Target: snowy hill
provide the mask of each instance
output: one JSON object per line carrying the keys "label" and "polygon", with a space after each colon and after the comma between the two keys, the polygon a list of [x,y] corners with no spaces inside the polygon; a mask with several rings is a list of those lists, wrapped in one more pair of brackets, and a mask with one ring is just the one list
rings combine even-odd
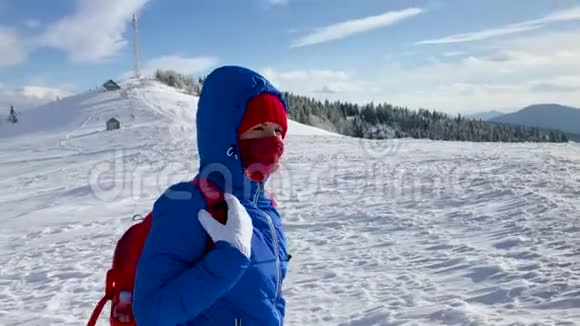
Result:
{"label": "snowy hill", "polygon": [[[166,125],[177,126],[183,131],[192,131],[195,124],[195,116],[197,105],[197,98],[181,92],[154,80],[129,80],[122,83],[122,91],[107,91],[103,89],[93,90],[55,102],[21,113],[18,124],[5,124],[0,127],[0,138],[43,133],[50,135],[57,133],[66,132],[71,134],[102,131],[108,119],[115,118],[121,121],[122,126],[131,128],[145,125],[162,120]],[[300,135],[332,135],[332,133],[292,121],[289,124],[289,134]]]}
{"label": "snowy hill", "polygon": [[[580,325],[580,226],[580,146],[576,144],[508,144],[439,142],[423,140],[384,141],[351,139],[292,122],[283,167],[269,186],[274,192],[284,218],[292,259],[284,290],[287,300],[287,325]],[[110,265],[115,242],[131,223],[131,216],[148,212],[154,199],[171,184],[192,177],[198,164],[195,148],[195,99],[152,81],[124,83],[125,92],[90,91],[23,114],[19,126],[0,127],[0,325],[84,325],[104,289],[104,273]],[[119,130],[104,132],[105,121],[114,115],[122,122]],[[107,307],[100,325],[106,325]]]}

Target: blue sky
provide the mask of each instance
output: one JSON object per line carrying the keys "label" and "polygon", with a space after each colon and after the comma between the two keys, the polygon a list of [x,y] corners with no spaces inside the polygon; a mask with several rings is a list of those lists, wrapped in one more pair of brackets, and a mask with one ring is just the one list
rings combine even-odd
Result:
{"label": "blue sky", "polygon": [[188,74],[205,74],[220,65],[231,64],[244,65],[263,73],[282,89],[309,96],[358,102],[387,102],[412,108],[425,107],[453,113],[498,109],[516,109],[532,103],[555,102],[580,107],[580,0],[488,0],[484,1],[402,0],[106,0],[22,0],[16,1],[0,0],[0,106],[14,104],[23,109],[95,86],[107,79],[123,77],[132,69],[130,22],[131,13],[138,13],[143,69],[149,74],[157,68],[175,69]]}

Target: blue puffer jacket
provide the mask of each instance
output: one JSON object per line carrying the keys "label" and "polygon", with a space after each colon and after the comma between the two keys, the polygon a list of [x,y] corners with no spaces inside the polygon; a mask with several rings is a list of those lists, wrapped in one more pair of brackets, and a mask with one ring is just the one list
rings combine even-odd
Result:
{"label": "blue puffer jacket", "polygon": [[252,255],[250,260],[226,242],[218,242],[207,255],[202,255],[209,237],[197,219],[198,211],[207,207],[201,193],[189,182],[180,183],[170,187],[154,204],[152,226],[138,264],[135,285],[133,310],[138,326],[159,325],[224,325],[231,326],[240,321],[243,326],[260,325],[283,325],[285,302],[281,288],[286,275],[288,258],[285,239],[279,214],[273,206],[272,201],[263,191],[263,185],[250,180],[244,175],[237,153],[237,128],[240,123],[247,103],[250,98],[263,92],[273,93],[280,97],[280,93],[265,78],[250,70],[232,65],[215,69],[205,82],[198,106],[197,117],[197,138],[200,161],[199,177],[211,179],[223,192],[233,193],[248,211],[253,221]]}

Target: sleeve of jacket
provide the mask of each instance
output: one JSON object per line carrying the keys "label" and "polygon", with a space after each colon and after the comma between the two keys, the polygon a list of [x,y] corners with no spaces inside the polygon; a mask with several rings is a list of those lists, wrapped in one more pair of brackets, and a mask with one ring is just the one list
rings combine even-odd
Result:
{"label": "sleeve of jacket", "polygon": [[138,325],[142,326],[153,325],[174,325],[184,323],[199,316],[235,285],[249,265],[249,260],[229,243],[217,242],[209,253],[204,256],[204,250],[209,237],[197,218],[198,211],[205,207],[204,199],[192,183],[180,183],[170,188],[154,204],[152,226],[146,241],[137,268],[134,293],[133,312]]}
{"label": "sleeve of jacket", "polygon": [[281,325],[283,325],[284,324],[286,308],[286,301],[283,295],[279,295],[281,296],[276,300],[276,308],[278,311],[278,312],[280,319]]}

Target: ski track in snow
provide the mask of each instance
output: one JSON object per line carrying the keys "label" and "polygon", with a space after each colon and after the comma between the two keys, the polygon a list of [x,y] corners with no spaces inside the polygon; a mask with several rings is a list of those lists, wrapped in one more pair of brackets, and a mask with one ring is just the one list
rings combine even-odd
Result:
{"label": "ski track in snow", "polygon": [[[580,146],[576,144],[481,144],[419,140],[375,141],[338,137],[293,123],[282,168],[269,184],[283,214],[292,261],[283,290],[287,299],[287,325],[580,325]],[[36,135],[0,138],[0,222],[0,325],[84,325],[104,290],[104,275],[110,265],[115,243],[131,223],[132,214],[146,214],[156,197],[170,184],[192,177],[197,168],[192,98],[164,87],[146,83],[128,86],[126,98],[111,93],[80,95],[77,100],[88,101],[81,115],[66,126]],[[102,132],[104,113],[119,107],[126,119],[132,114],[138,117],[114,132]],[[102,313],[101,325],[107,324],[108,306]]]}

